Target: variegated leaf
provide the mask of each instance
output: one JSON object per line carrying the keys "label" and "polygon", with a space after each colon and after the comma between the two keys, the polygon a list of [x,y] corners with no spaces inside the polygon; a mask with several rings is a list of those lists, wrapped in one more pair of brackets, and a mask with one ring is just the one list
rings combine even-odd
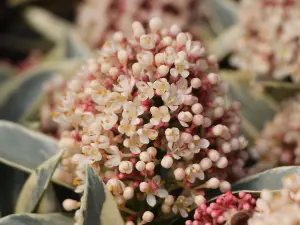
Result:
{"label": "variegated leaf", "polygon": [[18,202],[16,208],[16,213],[31,213],[35,211],[51,180],[51,178],[62,156],[63,150],[52,157],[37,168],[36,171],[31,174],[29,178],[26,182],[20,194]]}
{"label": "variegated leaf", "polygon": [[73,219],[62,214],[56,213],[52,213],[54,214],[15,214],[4,217],[0,219],[0,225],[72,225],[73,223]]}

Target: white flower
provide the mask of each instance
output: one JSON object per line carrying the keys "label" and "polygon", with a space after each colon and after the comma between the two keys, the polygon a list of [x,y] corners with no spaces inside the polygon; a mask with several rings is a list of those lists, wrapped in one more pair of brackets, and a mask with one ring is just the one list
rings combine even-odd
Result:
{"label": "white flower", "polygon": [[159,121],[165,122],[169,122],[170,118],[170,116],[168,108],[165,106],[160,106],[159,108],[155,107],[151,107],[150,109],[151,115],[152,113],[152,118],[150,119],[150,123],[154,125],[157,125],[161,122]]}
{"label": "white flower", "polygon": [[161,182],[161,178],[159,175],[155,175],[148,183],[149,183],[149,187],[147,191],[146,192],[147,195],[146,200],[148,204],[152,207],[154,207],[156,203],[156,199],[155,196],[159,197],[160,198],[166,198],[168,195],[168,191],[162,188],[161,189],[162,184]]}
{"label": "white flower", "polygon": [[110,142],[109,137],[108,137],[105,135],[100,135],[98,139],[97,140],[98,146],[100,149],[104,149],[109,148],[110,144]]}
{"label": "white flower", "polygon": [[146,124],[143,126],[144,127],[137,130],[137,134],[139,135],[140,141],[141,142],[144,144],[148,144],[149,143],[149,139],[151,140],[155,140],[157,138],[158,134],[158,133],[155,129],[151,129],[152,127],[152,125],[150,124]]}
{"label": "white flower", "polygon": [[183,111],[178,114],[178,119],[180,123],[183,127],[189,127],[189,124],[187,124],[193,120],[193,116],[192,113],[191,113],[188,111],[183,112]]}
{"label": "white flower", "polygon": [[119,165],[121,161],[121,152],[120,152],[118,147],[116,146],[111,146],[108,148],[104,149],[106,153],[110,154],[108,155],[106,155],[106,159],[107,159],[104,165],[104,166],[109,168],[114,167]]}
{"label": "white flower", "polygon": [[170,108],[171,111],[175,111],[178,107],[179,105],[183,104],[184,100],[184,96],[182,92],[178,90],[175,84],[172,84],[169,90],[162,95],[162,99],[166,105]]}
{"label": "white flower", "polygon": [[182,149],[179,154],[181,157],[188,158],[192,155],[199,153],[201,149],[205,149],[208,148],[209,144],[210,144],[208,140],[206,139],[201,139],[198,135],[194,135],[193,138],[193,140],[190,144],[189,142],[187,148]]}
{"label": "white flower", "polygon": [[114,91],[120,92],[125,96],[129,96],[127,95],[131,94],[133,88],[135,84],[135,80],[134,77],[130,76],[130,77],[124,75],[120,75],[118,78],[118,85],[113,85],[114,87]]}
{"label": "white flower", "polygon": [[123,194],[125,188],[125,184],[123,182],[116,178],[112,178],[107,181],[106,185],[110,191],[111,191],[113,195],[117,196]]}
{"label": "white flower", "polygon": [[149,50],[153,49],[155,46],[155,35],[151,34],[147,35],[142,35],[140,38],[140,44],[142,47],[143,48]]}
{"label": "white flower", "polygon": [[131,152],[135,154],[139,154],[141,152],[141,148],[143,145],[143,143],[141,143],[138,135],[133,135],[132,137],[128,138],[125,139],[123,143],[123,145],[127,148],[129,148]]}
{"label": "white flower", "polygon": [[89,144],[91,145],[86,145],[82,147],[82,153],[83,153],[87,156],[91,156],[91,159],[94,161],[100,161],[102,159],[102,155],[98,148],[97,144],[93,143]]}
{"label": "white flower", "polygon": [[153,53],[149,51],[144,51],[142,52],[137,54],[137,59],[139,63],[142,67],[146,68],[151,65],[152,65],[154,58]]}
{"label": "white flower", "polygon": [[180,132],[178,128],[167,128],[165,131],[166,138],[168,142],[175,142],[179,140],[180,136]]}
{"label": "white flower", "polygon": [[120,125],[118,126],[118,130],[121,134],[125,134],[130,137],[132,137],[136,132],[136,126],[131,124],[129,120],[127,119],[123,119],[120,121]]}
{"label": "white flower", "polygon": [[144,113],[144,107],[137,103],[134,103],[130,101],[131,102],[126,102],[123,107],[123,112],[122,114],[123,118],[130,120],[132,125],[136,125],[139,124],[140,120],[138,117]]}
{"label": "white flower", "polygon": [[186,44],[186,48],[188,55],[192,56],[193,57],[200,57],[204,56],[205,50],[205,49],[201,44],[201,42],[197,42],[189,40],[188,40]]}
{"label": "white flower", "polygon": [[175,61],[175,68],[171,68],[170,70],[170,74],[174,77],[178,77],[178,75],[180,75],[184,78],[188,77],[189,75],[189,70],[188,72],[189,67],[189,63],[184,57],[180,56],[179,55]]}
{"label": "white flower", "polygon": [[172,47],[167,47],[165,50],[164,55],[164,59],[165,63],[170,65],[174,63],[176,58],[176,52],[174,48]]}
{"label": "white flower", "polygon": [[110,110],[114,112],[118,111],[127,101],[127,96],[121,95],[122,94],[115,92],[113,92],[109,94],[105,100],[105,104],[104,107],[100,108],[98,105],[97,110],[102,110],[106,109]]}
{"label": "white flower", "polygon": [[157,91],[155,92],[159,95],[163,95],[168,89],[169,91],[170,86],[169,82],[166,80],[168,79],[162,78],[158,80],[156,80],[153,84],[153,88]]}
{"label": "white flower", "polygon": [[190,94],[192,90],[192,86],[188,87],[188,82],[185,78],[181,77],[176,83],[177,88],[182,91],[182,93],[186,94]]}
{"label": "white flower", "polygon": [[96,141],[100,134],[101,134],[102,130],[102,126],[100,122],[98,120],[97,122],[93,122],[92,124],[88,126],[87,132],[88,134],[91,139],[91,140]]}
{"label": "white flower", "polygon": [[133,165],[132,164],[130,161],[122,161],[119,165],[119,171],[122,173],[130,174],[131,173],[133,169]]}
{"label": "white flower", "polygon": [[189,206],[192,205],[193,201],[193,198],[191,197],[179,196],[176,201],[173,207],[172,208],[173,213],[177,214],[179,210],[180,215],[185,218],[185,217],[189,216],[188,215],[187,211],[190,211]]}
{"label": "white flower", "polygon": [[186,178],[190,183],[194,183],[196,179],[197,178],[201,180],[205,179],[204,178],[204,173],[201,169],[200,165],[198,164],[194,164],[189,166],[185,169],[186,177]]}
{"label": "white flower", "polygon": [[136,87],[137,87],[139,91],[138,92],[138,98],[142,101],[146,100],[147,99],[152,99],[154,95],[154,91],[152,87],[152,83],[150,82],[144,83],[146,82],[141,81],[136,83]]}
{"label": "white flower", "polygon": [[[183,153],[187,152],[188,153],[192,152],[188,149],[188,144],[185,143],[179,139],[178,141],[174,142],[170,142],[168,143],[168,147],[172,156],[174,157],[172,158],[178,159],[176,160],[180,159],[183,154]],[[184,154],[185,157],[188,154]]]}
{"label": "white flower", "polygon": [[102,126],[104,129],[105,130],[109,130],[116,124],[118,120],[118,116],[112,111],[109,111],[109,109],[105,110],[104,112],[97,116],[101,121]]}

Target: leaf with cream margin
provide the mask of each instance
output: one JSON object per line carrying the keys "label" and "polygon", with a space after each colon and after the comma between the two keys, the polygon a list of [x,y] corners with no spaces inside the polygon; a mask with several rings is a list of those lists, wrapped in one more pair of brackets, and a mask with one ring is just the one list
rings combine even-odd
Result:
{"label": "leaf with cream margin", "polygon": [[60,152],[53,156],[38,167],[30,176],[26,182],[20,194],[19,199],[16,206],[16,213],[31,213],[36,211],[39,203],[43,196],[48,186],[51,181],[52,176],[55,170],[59,163],[63,153],[61,150]]}
{"label": "leaf with cream margin", "polygon": [[43,214],[31,214],[27,213],[29,214],[15,214],[4,217],[0,219],[0,225],[72,225],[74,221],[73,220],[73,219],[64,215],[59,213]]}
{"label": "leaf with cream margin", "polygon": [[220,71],[221,77],[229,86],[228,96],[230,100],[239,101],[241,104],[241,109],[240,114],[242,118],[242,127],[245,132],[245,134],[250,140],[255,138],[259,135],[259,131],[263,128],[266,121],[271,120],[276,113],[279,107],[276,102],[275,102],[261,91],[257,90],[250,86],[250,77],[248,74],[236,71]]}
{"label": "leaf with cream margin", "polygon": [[282,189],[282,179],[286,176],[292,174],[300,173],[300,167],[298,166],[286,166],[282,167],[279,167],[268,170],[251,176],[245,178],[233,184],[232,185],[232,190],[235,191],[246,190],[245,192],[247,192],[247,190],[255,191],[260,191],[263,189],[268,189],[272,191],[277,191]]}
{"label": "leaf with cream margin", "polygon": [[81,203],[80,212],[82,216],[82,221],[84,225],[96,225],[94,224],[105,225],[116,224],[120,225],[124,224],[124,223],[117,205],[113,197],[110,192],[107,188],[105,184],[101,181],[98,175],[90,165],[88,165],[86,171],[86,178],[85,183],[84,194],[81,199]]}
{"label": "leaf with cream margin", "polygon": [[46,62],[24,73],[20,74],[20,76],[13,78],[9,81],[5,83],[5,86],[1,89],[0,102],[0,118],[3,119],[13,121],[18,121],[25,115],[26,115],[31,108],[39,98],[43,91],[43,84],[47,81],[51,79],[58,72],[62,72],[72,69],[80,63],[77,61],[70,61],[61,63],[57,62]]}
{"label": "leaf with cream margin", "polygon": [[[0,120],[0,162],[28,173],[32,173],[39,165],[53,156],[58,152],[58,144],[55,139],[41,133],[33,131],[15,123]],[[63,176],[62,168],[58,167],[56,171],[57,176],[53,178],[53,181],[68,188],[73,188],[67,184],[62,182],[59,176]]]}

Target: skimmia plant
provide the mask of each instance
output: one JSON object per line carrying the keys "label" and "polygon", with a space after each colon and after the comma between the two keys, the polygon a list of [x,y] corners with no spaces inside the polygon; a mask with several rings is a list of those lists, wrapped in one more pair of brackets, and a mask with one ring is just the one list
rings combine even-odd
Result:
{"label": "skimmia plant", "polygon": [[[216,57],[207,55],[201,41],[193,41],[190,34],[181,32],[179,26],[173,25],[168,29],[163,27],[162,21],[158,18],[152,18],[149,23],[149,29],[145,29],[140,22],[132,23],[133,35],[131,39],[125,38],[121,32],[114,33],[112,40],[106,42],[95,58],[90,59],[67,84],[66,92],[61,95],[53,115],[54,121],[72,126],[74,130],[62,132],[59,147],[65,150],[62,165],[73,177],[77,192],[83,192],[84,171],[87,164],[92,165],[114,196],[120,208],[127,212],[135,211],[132,216],[125,217],[128,225],[133,224],[140,218],[144,224],[152,221],[159,205],[163,214],[167,214],[172,212],[185,217],[193,204],[201,205],[205,199],[203,189],[219,189],[224,192],[230,190],[230,182],[243,174],[244,162],[247,156],[245,149],[247,141],[240,133],[239,103],[230,103],[226,101],[226,86],[221,82]],[[79,207],[78,203],[72,200],[66,200],[63,205],[69,210]],[[186,189],[185,193],[178,194],[180,189]]]}
{"label": "skimmia plant", "polygon": [[234,55],[232,59],[233,64],[241,69],[250,71],[257,75],[263,75],[270,79],[281,80],[290,77],[293,82],[299,83],[300,81],[299,77],[300,71],[299,63],[300,61],[299,40],[300,34],[299,24],[300,12],[300,0],[262,0],[258,1],[248,0],[242,0],[240,8],[240,23],[243,34],[237,43]]}

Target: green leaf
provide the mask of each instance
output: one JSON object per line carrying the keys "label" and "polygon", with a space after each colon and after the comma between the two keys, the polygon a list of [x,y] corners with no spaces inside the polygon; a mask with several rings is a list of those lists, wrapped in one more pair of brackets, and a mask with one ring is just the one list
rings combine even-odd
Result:
{"label": "green leaf", "polygon": [[52,213],[54,214],[16,214],[7,216],[0,219],[0,225],[72,225],[73,223],[73,219],[62,214],[56,213]]}
{"label": "green leaf", "polygon": [[281,190],[282,188],[282,179],[287,175],[288,175],[296,173],[300,173],[300,167],[298,166],[287,166],[285,167],[279,167],[268,170],[248,177],[241,180],[237,182],[232,185],[232,190],[235,191],[245,190],[245,192],[249,191],[260,191],[263,189],[267,189],[275,191]]}
{"label": "green leaf", "polygon": [[87,165],[84,194],[81,200],[81,206],[80,211],[82,214],[83,225],[93,225],[97,224],[101,225],[118,224],[124,224],[116,203],[110,192],[106,187],[104,183],[100,180],[98,175],[91,166]]}
{"label": "green leaf", "polygon": [[221,78],[226,81],[229,85],[229,99],[239,101],[242,105],[241,112],[241,116],[243,121],[242,126],[246,136],[251,139],[253,139],[259,135],[259,131],[264,127],[265,122],[272,119],[276,113],[279,107],[274,101],[267,96],[257,90],[250,87],[250,80],[249,75],[241,72],[233,71],[221,71]]}
{"label": "green leaf", "polygon": [[32,173],[26,182],[20,194],[18,202],[16,208],[16,213],[31,213],[35,211],[40,201],[50,182],[52,176],[62,156],[63,152],[61,151],[55,155],[38,167],[35,172]]}

